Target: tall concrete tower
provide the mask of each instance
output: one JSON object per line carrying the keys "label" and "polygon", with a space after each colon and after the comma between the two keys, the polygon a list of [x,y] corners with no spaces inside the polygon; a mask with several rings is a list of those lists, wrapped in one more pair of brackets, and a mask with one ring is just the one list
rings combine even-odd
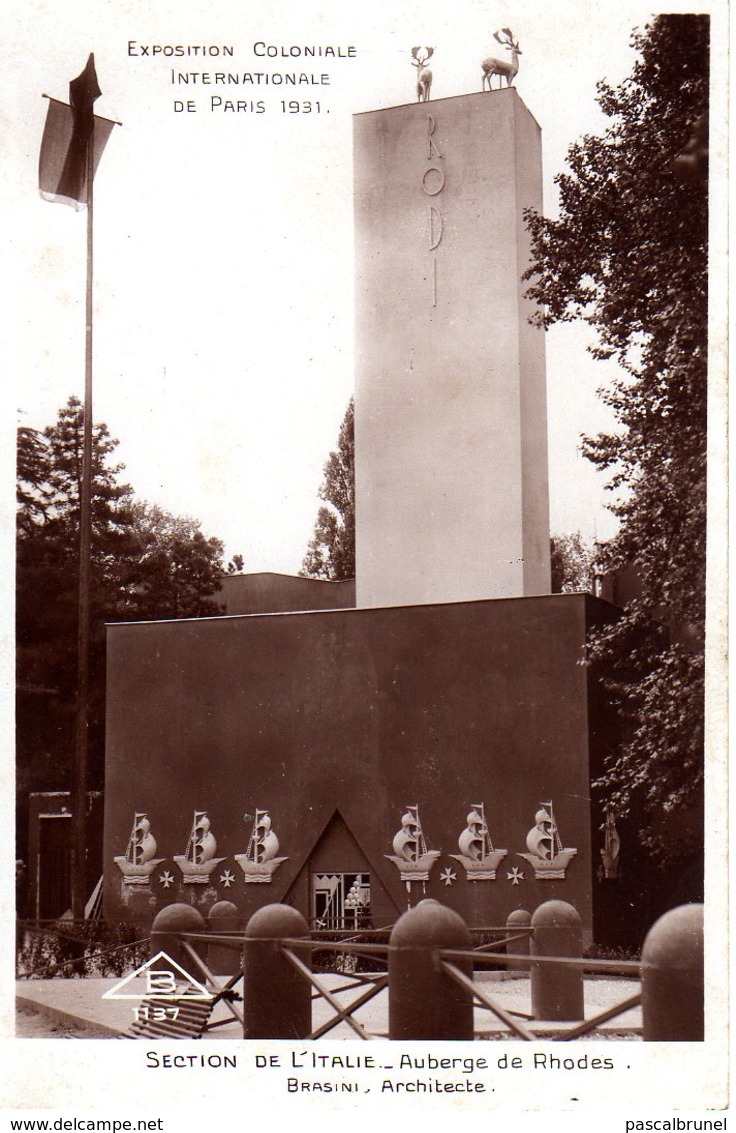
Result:
{"label": "tall concrete tower", "polygon": [[521,277],[529,262],[529,242],[523,221],[524,207],[542,207],[541,131],[513,87],[502,90],[425,102],[357,115],[354,121],[356,248],[356,546],[357,605],[367,607],[445,602],[549,593],[550,580],[545,356],[544,333],[527,322],[531,309]]}

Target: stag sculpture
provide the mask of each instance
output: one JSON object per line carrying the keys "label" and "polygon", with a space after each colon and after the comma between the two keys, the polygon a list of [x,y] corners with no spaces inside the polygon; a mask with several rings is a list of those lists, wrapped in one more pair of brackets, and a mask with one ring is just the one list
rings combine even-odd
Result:
{"label": "stag sculpture", "polygon": [[417,68],[417,101],[428,101],[432,82],[432,72],[425,65],[433,55],[434,47],[414,47],[412,50],[412,65]]}
{"label": "stag sculpture", "polygon": [[511,86],[519,68],[518,56],[522,53],[519,47],[518,41],[514,41],[510,28],[503,28],[500,33],[494,31],[494,38],[502,45],[510,48],[511,56],[503,59],[490,57],[482,62],[483,77],[482,82],[482,90],[486,89],[491,90],[491,79],[493,75],[499,76],[499,89],[501,89],[504,77],[506,78],[507,86]]}

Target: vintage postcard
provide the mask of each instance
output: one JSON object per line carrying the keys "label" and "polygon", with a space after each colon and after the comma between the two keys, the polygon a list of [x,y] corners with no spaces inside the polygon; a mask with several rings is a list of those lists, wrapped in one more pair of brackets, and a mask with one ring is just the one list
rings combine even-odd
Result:
{"label": "vintage postcard", "polygon": [[524,1131],[552,1121],[609,1131],[726,1129],[729,1104],[726,500],[728,6],[724,3],[372,3],[305,0],[75,4],[34,1],[8,6],[3,109],[6,162],[1,204],[9,282],[3,432],[5,830],[15,829],[15,891],[3,869],[2,1113],[10,1129],[189,1131],[223,1110],[235,1121],[296,1120],[308,1109],[325,1128],[386,1118],[510,1119]]}

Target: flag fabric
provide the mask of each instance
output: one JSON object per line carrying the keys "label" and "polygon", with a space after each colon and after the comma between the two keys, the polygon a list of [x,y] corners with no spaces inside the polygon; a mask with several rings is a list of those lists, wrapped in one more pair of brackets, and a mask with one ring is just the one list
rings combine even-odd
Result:
{"label": "flag fabric", "polygon": [[42,199],[67,204],[78,210],[86,206],[89,200],[88,161],[90,138],[93,142],[92,177],[96,171],[106,143],[115,123],[95,115],[93,109],[94,102],[101,94],[94,66],[94,57],[91,53],[84,71],[70,83],[70,105],[50,98],[39,162],[39,188]]}

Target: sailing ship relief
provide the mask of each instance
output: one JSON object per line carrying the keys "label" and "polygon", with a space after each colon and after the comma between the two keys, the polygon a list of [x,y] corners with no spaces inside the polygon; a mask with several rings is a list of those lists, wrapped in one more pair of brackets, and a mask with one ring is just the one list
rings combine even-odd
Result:
{"label": "sailing ship relief", "polygon": [[272,821],[267,810],[256,809],[254,822],[246,854],[235,855],[235,859],[243,870],[246,883],[270,883],[274,872],[288,858],[285,856],[277,857],[280,847],[278,838],[272,827]]}
{"label": "sailing ship relief", "polygon": [[573,857],[578,853],[575,848],[563,848],[554,816],[552,801],[540,803],[540,808],[535,815],[535,826],[529,831],[526,841],[530,853],[519,854],[533,866],[536,879],[564,879],[566,869]]}
{"label": "sailing ship relief", "polygon": [[401,880],[407,884],[407,890],[412,881],[429,881],[429,872],[442,851],[428,851],[419,818],[418,805],[408,807],[401,820],[401,828],[393,838],[394,855],[384,855],[399,868]]}
{"label": "sailing ship relief", "polygon": [[151,874],[164,858],[155,858],[157,845],[151,830],[151,824],[145,812],[136,812],[125,855],[114,858],[124,877],[123,884],[127,886],[148,886]]}
{"label": "sailing ship relief", "polygon": [[195,811],[185,855],[175,855],[174,860],[182,871],[184,884],[208,884],[211,873],[224,858],[216,858],[217,844],[211,829],[211,824],[206,811]]}
{"label": "sailing ship relief", "polygon": [[607,879],[616,879],[619,875],[619,858],[621,845],[620,838],[615,825],[615,816],[613,810],[608,808],[605,813],[604,842],[604,848],[600,850],[602,861],[602,867],[603,877]]}
{"label": "sailing ship relief", "polygon": [[483,880],[496,880],[496,870],[508,851],[504,849],[494,850],[484,811],[484,804],[471,804],[471,810],[466,819],[466,827],[459,836],[458,845],[461,853],[450,855],[464,866],[468,881]]}

